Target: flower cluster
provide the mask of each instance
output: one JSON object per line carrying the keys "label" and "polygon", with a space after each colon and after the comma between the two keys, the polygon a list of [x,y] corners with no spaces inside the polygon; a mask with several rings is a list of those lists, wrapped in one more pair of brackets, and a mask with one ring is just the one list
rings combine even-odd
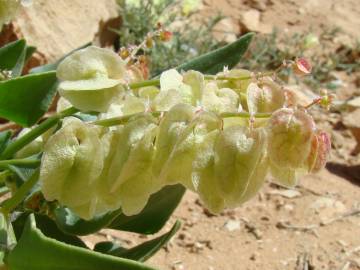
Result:
{"label": "flower cluster", "polygon": [[44,146],[40,174],[42,192],[47,200],[57,200],[85,219],[119,208],[127,215],[137,214],[144,208],[150,195],[167,185],[179,183],[198,194],[206,207],[216,214],[226,208],[237,207],[255,195],[270,172],[281,185],[293,186],[301,173],[316,172],[324,166],[330,150],[330,142],[327,134],[317,129],[313,120],[304,108],[296,107],[293,97],[271,77],[257,76],[246,70],[227,70],[214,76],[206,75],[196,71],[179,72],[173,69],[163,72],[159,79],[143,82],[119,55],[105,49],[89,47],[69,56],[58,67],[57,74],[61,81],[59,88],[62,107],[71,105],[82,111],[98,112],[96,122],[85,122],[75,117],[65,118],[60,129],[48,138]]}

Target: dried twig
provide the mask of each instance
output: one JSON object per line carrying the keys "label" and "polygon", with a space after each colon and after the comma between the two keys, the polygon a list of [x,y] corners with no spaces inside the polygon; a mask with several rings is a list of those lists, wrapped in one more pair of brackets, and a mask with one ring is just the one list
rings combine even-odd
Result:
{"label": "dried twig", "polygon": [[0,125],[0,132],[8,130],[16,130],[21,129],[21,126],[15,123],[10,122]]}
{"label": "dried twig", "polygon": [[353,216],[360,215],[360,209],[356,209],[347,213],[345,213],[335,218],[325,221],[321,221],[320,223],[316,224],[312,224],[303,226],[293,225],[287,222],[285,222],[281,221],[276,224],[276,227],[280,229],[287,229],[291,230],[307,232],[309,231],[314,232],[315,229],[332,224],[333,223],[344,219]]}
{"label": "dried twig", "polygon": [[312,259],[310,254],[305,252],[305,253],[300,254],[297,259],[296,266],[295,270],[313,270],[315,269],[311,261]]}
{"label": "dried twig", "polygon": [[256,239],[259,240],[262,238],[262,232],[252,223],[248,220],[244,218],[241,218],[241,220],[245,223],[245,227],[249,233],[253,234]]}

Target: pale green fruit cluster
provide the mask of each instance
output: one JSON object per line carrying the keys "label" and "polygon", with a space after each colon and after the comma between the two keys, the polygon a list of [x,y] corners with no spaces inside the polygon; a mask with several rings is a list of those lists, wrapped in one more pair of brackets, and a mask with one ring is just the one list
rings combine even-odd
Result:
{"label": "pale green fruit cluster", "polygon": [[0,31],[1,31],[3,24],[9,23],[11,19],[15,16],[20,6],[20,0],[0,0]]}
{"label": "pale green fruit cluster", "polygon": [[298,109],[284,108],[274,112],[269,121],[268,137],[269,143],[268,152],[270,163],[270,170],[274,177],[281,183],[286,186],[293,186],[297,183],[297,178],[302,174],[310,172],[316,172],[324,167],[329,155],[331,146],[329,135],[322,131],[316,130],[316,126],[311,116],[304,111]]}
{"label": "pale green fruit cluster", "polygon": [[113,51],[99,48],[94,46],[91,46],[84,49],[76,51],[60,63],[57,70],[57,76],[62,81],[59,87],[59,91],[60,95],[67,99],[72,105],[81,110],[86,111],[106,112],[113,101],[122,91],[122,83],[126,83],[126,63]]}
{"label": "pale green fruit cluster", "polygon": [[[303,110],[295,108],[285,108],[286,102],[284,89],[269,78],[253,78],[247,70],[231,70],[210,78],[196,71],[188,71],[182,74],[175,70],[164,71],[160,76],[160,85],[131,90],[118,83],[114,92],[100,83],[107,80],[123,80],[127,70],[119,64],[117,73],[111,67],[118,64],[117,56],[103,49],[91,47],[67,57],[60,66],[58,72],[60,78],[70,80],[66,85],[87,85],[89,89],[72,87],[64,90],[64,81],[60,86],[60,94],[64,97],[59,104],[64,108],[71,105],[84,110],[91,109],[100,112],[98,119],[129,116],[121,124],[110,127],[102,127],[71,117],[65,119],[62,126],[45,144],[41,164],[40,180],[43,193],[47,200],[55,200],[71,209],[81,217],[87,219],[121,207],[124,214],[131,215],[139,213],[145,206],[150,196],[166,185],[180,184],[197,193],[206,207],[215,214],[225,209],[237,207],[255,195],[261,187],[269,173],[282,185],[293,186],[300,172],[316,172],[324,166],[330,150],[328,134],[317,130],[311,117]],[[260,113],[270,116],[262,120],[255,118]],[[94,97],[87,98],[88,91],[94,91]],[[95,84],[90,83],[99,79]]]}

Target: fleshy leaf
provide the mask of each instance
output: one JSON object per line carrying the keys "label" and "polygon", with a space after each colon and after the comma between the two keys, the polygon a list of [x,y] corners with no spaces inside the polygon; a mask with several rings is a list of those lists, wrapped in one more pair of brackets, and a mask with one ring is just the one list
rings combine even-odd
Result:
{"label": "fleshy leaf", "polygon": [[152,194],[147,204],[143,210],[137,215],[131,216],[127,216],[122,214],[117,217],[108,227],[112,229],[120,230],[139,233],[146,234],[153,234],[159,231],[163,227],[174,211],[181,200],[185,192],[185,188],[181,185],[174,185],[172,186],[166,186],[161,190],[154,194]]}
{"label": "fleshy leaf", "polygon": [[154,239],[145,242],[139,245],[132,248],[128,249],[122,247],[116,246],[111,242],[102,242],[95,245],[94,250],[107,254],[114,256],[125,258],[138,261],[143,262],[147,260],[151,257],[165,245],[173,236],[180,228],[180,223],[178,220],[173,226],[170,231]]}
{"label": "fleshy leaf", "polygon": [[121,214],[121,210],[117,210],[109,212],[105,214],[97,216],[90,220],[86,220],[82,219],[70,210],[63,207],[61,207],[56,209],[54,213],[55,215],[55,221],[58,227],[64,232],[71,235],[86,235],[94,233],[109,225],[117,216]]}
{"label": "fleshy leaf", "polygon": [[48,109],[56,92],[57,85],[57,81],[55,72],[51,72],[47,73],[43,73],[25,76],[0,82],[0,116],[24,126],[30,126],[36,123],[39,119]]}
{"label": "fleshy leaf", "polygon": [[[17,77],[21,74],[24,64],[26,57],[26,44],[25,40],[21,39],[7,44],[4,46],[0,48],[0,70],[6,70],[11,71],[11,75],[13,78]],[[1,28],[1,18],[2,16],[0,14],[0,30]],[[1,4],[5,1],[1,1],[0,6],[4,4]],[[0,7],[0,13],[2,12]]]}
{"label": "fleshy leaf", "polygon": [[79,247],[69,245],[47,237],[37,228],[34,216],[30,214],[21,237],[14,249],[8,254],[7,263],[10,269],[15,270],[24,270],[22,269],[33,270],[47,269],[58,270],[66,270],[70,269],[83,270],[114,269],[141,270],[154,270],[154,269],[143,264],[130,260],[102,254]]}
{"label": "fleshy leaf", "polygon": [[180,71],[183,70],[194,70],[202,72],[208,74],[215,74],[223,70],[225,66],[231,68],[235,66],[240,60],[243,55],[246,51],[254,35],[253,33],[249,33],[239,38],[237,41],[236,41],[223,47],[200,56],[189,61],[175,68]]}

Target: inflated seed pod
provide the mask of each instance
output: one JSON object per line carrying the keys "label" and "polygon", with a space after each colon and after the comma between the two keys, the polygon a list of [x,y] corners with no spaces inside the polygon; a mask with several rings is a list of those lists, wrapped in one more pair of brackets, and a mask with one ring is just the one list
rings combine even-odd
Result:
{"label": "inflated seed pod", "polygon": [[270,162],[270,167],[269,165],[271,175],[272,175],[274,182],[275,182],[281,185],[289,188],[293,187],[297,184],[298,180],[299,177],[303,174],[303,170],[301,168],[299,169],[286,168],[286,167],[281,168]]}
{"label": "inflated seed pod", "polygon": [[315,129],[315,123],[310,115],[303,111],[284,108],[273,113],[268,124],[268,134],[269,148],[268,146],[269,157],[272,163],[279,168],[284,168],[297,169],[303,166],[310,153],[311,142]]}
{"label": "inflated seed pod", "polygon": [[222,72],[217,74],[217,76],[222,76],[234,78],[235,79],[229,80],[217,80],[217,85],[218,83],[219,88],[229,88],[233,90],[240,95],[242,93],[246,93],[248,86],[252,80],[252,74],[253,73],[248,70],[242,69],[233,69],[226,72]]}
{"label": "inflated seed pod", "polygon": [[204,75],[198,71],[190,70],[183,74],[183,80],[184,84],[188,85],[191,87],[192,91],[192,99],[191,104],[194,106],[198,105],[202,97],[205,85]]}
{"label": "inflated seed pod", "polygon": [[215,178],[214,168],[215,160],[214,145],[217,138],[220,132],[219,130],[214,130],[204,136],[202,144],[198,146],[198,151],[197,151],[193,161],[192,182],[194,189],[198,194],[205,207],[215,214],[220,213],[225,207],[225,201],[217,182]]}
{"label": "inflated seed pod", "polygon": [[160,177],[164,182],[169,184],[180,183],[186,187],[193,190],[192,177],[193,163],[195,158],[205,139],[207,134],[215,130],[220,130],[222,126],[222,119],[215,114],[210,112],[201,111],[196,113],[193,119],[184,130],[180,133],[176,142],[166,162],[163,166]]}
{"label": "inflated seed pod", "polygon": [[239,108],[239,96],[232,89],[226,88],[221,88],[220,90],[215,82],[210,82],[205,85],[200,105],[206,110],[216,113],[231,112],[237,112]]}
{"label": "inflated seed pod", "polygon": [[114,185],[110,193],[112,194],[120,199],[122,210],[125,215],[134,215],[139,213],[145,206],[150,196],[153,192],[155,183],[155,180],[152,174],[152,164],[155,150],[154,145],[155,137],[157,132],[158,126],[154,124],[149,124],[143,136],[132,148],[128,158],[122,169],[121,173],[118,179],[120,184],[116,189]]}
{"label": "inflated seed pod", "polygon": [[98,119],[105,119],[113,117],[118,117],[128,115],[130,115],[143,112],[147,109],[146,100],[138,97],[130,93],[128,94],[119,96],[118,98],[114,99],[112,104],[109,107],[106,113],[103,113],[99,114]]}
{"label": "inflated seed pod", "polygon": [[204,76],[200,72],[194,71],[187,71],[182,75],[174,69],[163,72],[160,76],[160,91],[156,97],[152,101],[152,106],[153,110],[166,111],[177,104],[182,103],[191,105],[196,106],[200,101],[202,94],[204,86]]}
{"label": "inflated seed pod", "polygon": [[323,131],[316,131],[316,132],[312,138],[311,148],[309,156],[307,160],[308,170],[309,172],[314,173],[318,172],[323,168],[324,168],[329,157],[331,148],[331,142],[329,134]]}
{"label": "inflated seed pod", "polygon": [[123,91],[120,84],[125,82],[126,72],[126,64],[119,55],[107,49],[100,48],[93,46],[79,50],[66,57],[59,65],[57,69],[57,75],[61,82],[59,86],[59,92],[61,96],[65,98],[75,107],[83,111],[89,111],[106,112],[112,101]]}
{"label": "inflated seed pod", "polygon": [[261,186],[265,178],[267,171],[267,163],[264,154],[266,150],[266,143],[264,129],[249,130],[248,128],[239,126],[232,126],[223,130],[219,135],[215,144],[215,163],[214,167],[215,179],[225,201],[227,207],[236,207],[254,195]]}
{"label": "inflated seed pod", "polygon": [[[124,182],[128,180],[132,173],[138,173],[141,178],[141,171],[135,171],[131,172],[131,170],[136,168],[136,162],[132,156],[134,151],[138,151],[137,147],[144,137],[148,136],[149,130],[153,130],[155,119],[150,115],[146,115],[142,116],[136,116],[129,120],[124,126],[119,126],[101,139],[105,149],[106,155],[104,163],[104,167],[98,181],[98,190],[99,196],[104,204],[111,210],[119,208],[121,204],[120,192],[121,186]],[[151,185],[146,187],[151,190]],[[151,181],[151,174],[149,174],[149,178]],[[129,163],[130,157],[132,161]]]}
{"label": "inflated seed pod", "polygon": [[253,82],[248,85],[247,92],[247,103],[248,109],[250,113],[270,113],[275,111],[283,107],[285,103],[285,93],[281,86],[277,84],[269,78],[264,78],[256,83]]}
{"label": "inflated seed pod", "polygon": [[195,112],[195,108],[189,105],[183,104],[179,104],[170,109],[161,120],[156,138],[155,148],[156,148],[154,160],[153,165],[153,171],[154,177],[159,178],[159,187],[162,187],[163,185],[160,178],[161,173],[165,164],[169,158],[178,140],[182,133],[187,127],[192,120],[194,116]]}
{"label": "inflated seed pod", "polygon": [[103,168],[104,155],[100,140],[101,128],[87,124],[78,119],[73,117],[64,119],[62,127],[52,136],[48,140],[44,147],[40,170],[40,182],[42,191],[46,199],[50,201],[57,200],[62,204],[68,207],[84,219],[89,219],[97,213],[98,202],[96,187],[96,182]]}

